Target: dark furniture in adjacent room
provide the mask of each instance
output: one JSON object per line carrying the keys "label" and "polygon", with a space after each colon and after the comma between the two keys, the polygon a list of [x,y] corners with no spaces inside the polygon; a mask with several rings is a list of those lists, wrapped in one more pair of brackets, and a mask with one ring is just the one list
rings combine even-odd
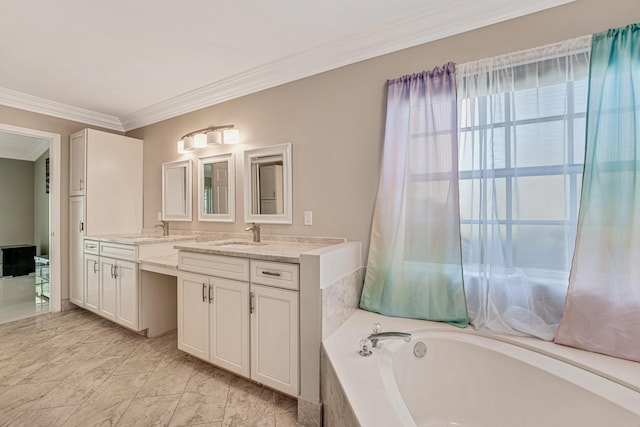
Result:
{"label": "dark furniture in adjacent room", "polygon": [[13,276],[18,276],[27,275],[32,272],[35,272],[35,264],[36,246],[32,245],[9,245],[5,246],[0,246],[0,250],[2,253],[2,277]]}

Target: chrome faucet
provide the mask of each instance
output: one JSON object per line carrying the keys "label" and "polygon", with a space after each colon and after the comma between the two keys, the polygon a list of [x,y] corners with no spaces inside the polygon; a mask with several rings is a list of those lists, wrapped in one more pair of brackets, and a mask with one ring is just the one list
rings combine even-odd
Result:
{"label": "chrome faucet", "polygon": [[374,333],[370,335],[367,339],[371,341],[372,347],[377,347],[378,340],[393,339],[401,339],[406,342],[410,342],[412,337],[411,333],[399,332],[381,332],[379,333]]}
{"label": "chrome faucet", "polygon": [[164,220],[161,220],[160,223],[155,225],[154,227],[161,227],[163,231],[163,236],[168,236],[169,234],[169,222]]}
{"label": "chrome faucet", "polygon": [[253,242],[260,242],[260,225],[255,223],[251,223],[249,227],[244,230],[247,231],[252,231],[253,235]]}

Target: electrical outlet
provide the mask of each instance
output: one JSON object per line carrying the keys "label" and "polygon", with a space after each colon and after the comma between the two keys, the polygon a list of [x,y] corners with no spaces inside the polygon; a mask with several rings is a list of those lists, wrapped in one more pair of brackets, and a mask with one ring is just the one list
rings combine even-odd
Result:
{"label": "electrical outlet", "polygon": [[304,225],[307,226],[311,226],[312,224],[312,211],[305,211],[304,214]]}

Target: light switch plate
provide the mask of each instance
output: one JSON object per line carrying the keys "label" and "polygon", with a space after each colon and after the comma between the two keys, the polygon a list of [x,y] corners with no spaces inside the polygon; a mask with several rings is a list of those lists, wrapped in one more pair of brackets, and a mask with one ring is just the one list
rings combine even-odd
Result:
{"label": "light switch plate", "polygon": [[312,211],[305,211],[304,214],[304,225],[307,226],[311,226],[312,224]]}

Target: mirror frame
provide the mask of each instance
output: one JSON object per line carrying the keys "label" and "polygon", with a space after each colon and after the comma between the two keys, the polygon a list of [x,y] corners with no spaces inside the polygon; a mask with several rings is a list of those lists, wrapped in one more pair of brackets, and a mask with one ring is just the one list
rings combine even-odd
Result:
{"label": "mirror frame", "polygon": [[[202,157],[198,158],[198,221],[221,222],[235,222],[235,157],[232,152],[227,154],[217,155]],[[208,164],[222,163],[227,162],[228,176],[228,188],[227,190],[228,214],[212,214],[204,213],[204,166]]]}
{"label": "mirror frame", "polygon": [[[292,209],[293,205],[292,180],[292,143],[286,143],[267,147],[244,151],[244,219],[247,224],[253,222],[263,224],[292,224]],[[252,160],[259,157],[274,156],[282,155],[283,161],[283,201],[284,214],[252,214]]]}
{"label": "mirror frame", "polygon": [[[191,160],[182,160],[162,163],[162,220],[167,221],[192,221],[192,179]],[[176,215],[168,215],[165,208],[168,196],[167,195],[167,176],[170,169],[184,168],[186,181],[185,184],[186,188],[185,197],[185,210],[184,214]]]}

